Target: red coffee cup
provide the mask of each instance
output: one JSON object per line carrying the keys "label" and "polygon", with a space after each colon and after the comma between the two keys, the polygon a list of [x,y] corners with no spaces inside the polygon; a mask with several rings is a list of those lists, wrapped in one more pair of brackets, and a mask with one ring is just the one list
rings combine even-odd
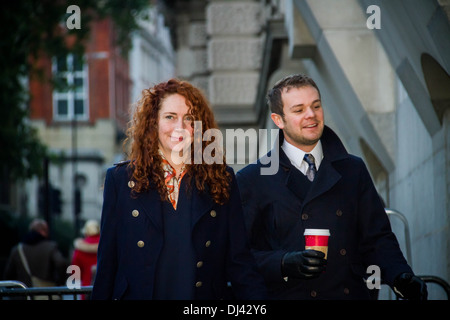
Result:
{"label": "red coffee cup", "polygon": [[330,233],[329,229],[305,229],[304,235],[305,237],[305,249],[310,249],[320,251],[324,253],[325,255],[325,260],[327,257],[328,245],[328,241],[330,234]]}

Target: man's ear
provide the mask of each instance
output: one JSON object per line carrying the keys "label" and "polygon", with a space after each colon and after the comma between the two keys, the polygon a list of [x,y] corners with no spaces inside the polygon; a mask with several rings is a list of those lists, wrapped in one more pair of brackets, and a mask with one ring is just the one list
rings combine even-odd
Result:
{"label": "man's ear", "polygon": [[281,115],[276,113],[271,113],[271,118],[275,124],[275,125],[281,129],[285,128],[284,127],[284,123]]}

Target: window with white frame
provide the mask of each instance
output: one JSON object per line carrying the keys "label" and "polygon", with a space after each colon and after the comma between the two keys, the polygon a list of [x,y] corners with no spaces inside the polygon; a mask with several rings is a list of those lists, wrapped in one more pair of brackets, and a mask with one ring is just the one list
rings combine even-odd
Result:
{"label": "window with white frame", "polygon": [[53,92],[53,116],[55,121],[85,120],[89,120],[88,105],[88,77],[87,66],[84,62],[81,56],[74,54],[69,54],[53,58],[52,69],[55,85]]}

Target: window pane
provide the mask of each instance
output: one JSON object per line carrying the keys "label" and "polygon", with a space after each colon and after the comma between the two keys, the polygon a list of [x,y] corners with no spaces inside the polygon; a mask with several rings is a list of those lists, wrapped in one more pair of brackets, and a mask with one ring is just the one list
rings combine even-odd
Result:
{"label": "window pane", "polygon": [[65,56],[58,56],[57,59],[56,64],[57,62],[56,68],[57,66],[57,71],[67,71],[67,56],[63,55]]}
{"label": "window pane", "polygon": [[74,108],[74,112],[76,116],[80,116],[84,115],[84,101],[81,99],[75,99]]}
{"label": "window pane", "polygon": [[82,92],[83,90],[83,78],[77,77],[74,79],[74,83],[75,91],[78,92]]}
{"label": "window pane", "polygon": [[83,64],[82,57],[79,56],[74,54],[73,57],[73,71],[82,71],[83,67]]}
{"label": "window pane", "polygon": [[67,92],[69,88],[68,81],[67,77],[65,75],[57,74],[55,77],[55,90],[59,92]]}
{"label": "window pane", "polygon": [[82,120],[86,120],[88,117],[87,104],[85,95],[87,82],[86,75],[84,71],[84,61],[82,55],[69,54],[65,56],[58,56],[54,58],[53,72],[53,80],[55,85],[53,89],[54,107],[55,108],[54,112],[56,120],[65,121],[75,118]]}
{"label": "window pane", "polygon": [[57,112],[58,116],[65,117],[69,116],[68,115],[68,105],[67,100],[58,100],[57,103]]}

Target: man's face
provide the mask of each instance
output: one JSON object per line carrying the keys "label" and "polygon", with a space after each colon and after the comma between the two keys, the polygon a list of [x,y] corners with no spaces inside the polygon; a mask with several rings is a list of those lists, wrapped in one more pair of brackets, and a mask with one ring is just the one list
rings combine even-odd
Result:
{"label": "man's face", "polygon": [[322,135],[324,127],[324,116],[320,98],[318,91],[313,86],[305,86],[305,87],[285,89],[282,92],[282,97],[284,117],[274,113],[271,114],[272,119],[277,126],[282,129],[286,140],[293,145],[306,152],[312,151]]}

